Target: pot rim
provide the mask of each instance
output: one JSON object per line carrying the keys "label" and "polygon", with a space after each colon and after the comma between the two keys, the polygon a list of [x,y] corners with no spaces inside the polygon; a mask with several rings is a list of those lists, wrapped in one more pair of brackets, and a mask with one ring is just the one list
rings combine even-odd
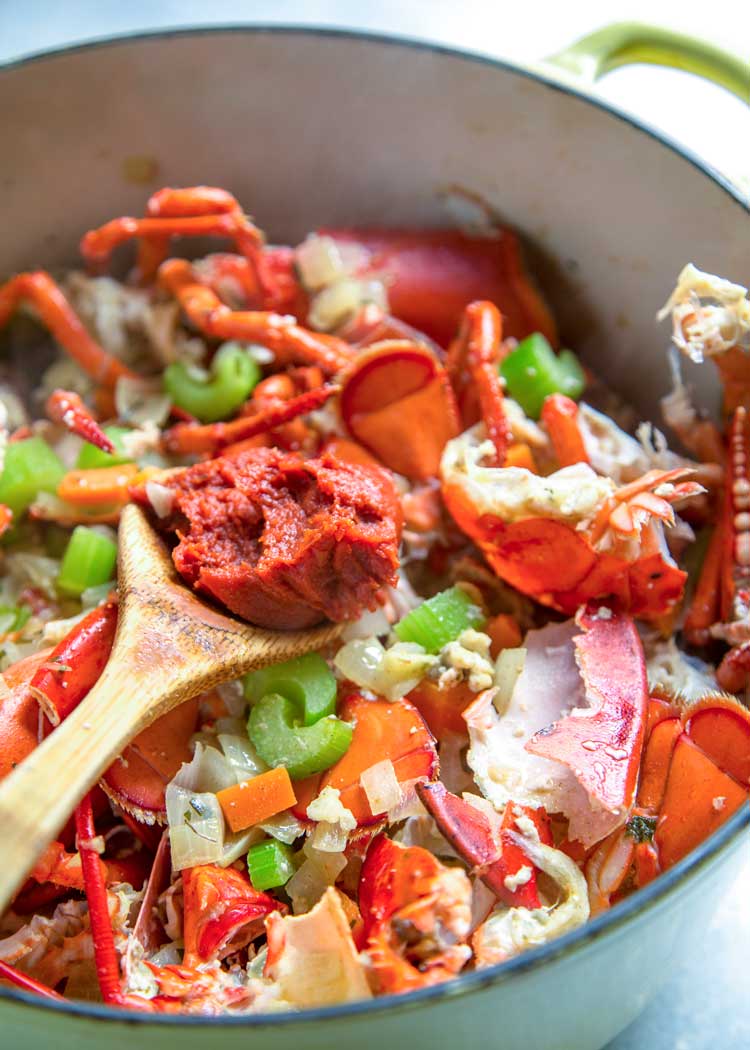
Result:
{"label": "pot rim", "polygon": [[[56,1015],[71,1015],[95,1021],[166,1027],[202,1027],[223,1025],[261,1029],[326,1022],[339,1017],[361,1017],[399,1010],[412,1010],[438,1000],[463,997],[540,968],[544,963],[575,954],[609,933],[616,933],[635,915],[652,909],[739,845],[743,830],[750,828],[750,805],[744,804],[721,827],[672,868],[639,891],[569,933],[498,964],[451,979],[445,983],[401,995],[389,995],[337,1005],[276,1013],[225,1015],[216,1016],[142,1013],[93,1003],[47,1000],[21,990],[0,988],[0,1013],[3,1000]],[[289,23],[220,23],[204,26],[172,27],[126,32],[46,49],[0,61],[0,75],[49,59],[115,46],[156,40],[226,33],[293,35],[345,39],[424,51],[475,62],[536,81],[549,88],[584,101],[650,137],[685,160],[725,192],[750,216],[750,200],[726,177],[681,143],[586,89],[541,66],[532,67],[476,51],[433,42],[406,35],[352,29]]]}

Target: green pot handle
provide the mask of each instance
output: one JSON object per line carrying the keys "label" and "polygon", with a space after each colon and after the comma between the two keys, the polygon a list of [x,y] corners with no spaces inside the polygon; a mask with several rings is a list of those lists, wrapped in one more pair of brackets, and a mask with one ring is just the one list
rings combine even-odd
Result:
{"label": "green pot handle", "polygon": [[551,64],[571,74],[587,83],[592,84],[610,71],[626,65],[645,63],[681,69],[718,84],[750,105],[750,63],[703,40],[659,27],[633,22],[624,22],[610,25],[584,37],[546,59],[544,64]]}

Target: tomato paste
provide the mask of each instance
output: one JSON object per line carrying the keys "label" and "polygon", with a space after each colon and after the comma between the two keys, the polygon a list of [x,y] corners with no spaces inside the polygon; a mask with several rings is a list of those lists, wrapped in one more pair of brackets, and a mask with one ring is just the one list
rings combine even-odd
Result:
{"label": "tomato paste", "polygon": [[[259,448],[232,458],[215,458],[188,468],[163,482],[175,495],[169,515],[156,523],[161,529],[175,534],[178,540],[172,555],[177,570],[196,590],[212,597],[240,617],[262,627],[294,629],[310,626],[324,619],[347,621],[376,606],[378,588],[395,581],[402,521],[400,503],[391,475],[381,468],[348,462],[327,451],[314,460],[273,448]],[[139,503],[148,502],[143,488],[134,494]]]}

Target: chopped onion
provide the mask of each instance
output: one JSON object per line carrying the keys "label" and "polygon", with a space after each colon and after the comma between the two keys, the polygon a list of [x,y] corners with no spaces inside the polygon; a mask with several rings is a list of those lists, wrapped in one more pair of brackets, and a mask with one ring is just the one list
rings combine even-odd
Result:
{"label": "chopped onion", "polygon": [[236,718],[242,718],[245,714],[247,703],[244,696],[242,680],[236,680],[224,683],[216,687],[216,691],[225,705],[230,715]]}
{"label": "chopped onion", "polygon": [[324,288],[313,298],[308,316],[308,322],[311,327],[323,331],[331,331],[343,323],[363,305],[367,303],[374,303],[385,311],[389,307],[383,282],[372,280],[364,281],[349,277],[342,277]]}
{"label": "chopped onion", "polygon": [[301,281],[307,290],[316,291],[332,283],[344,275],[343,261],[337,244],[331,237],[311,234],[295,249],[295,261],[298,268]]}
{"label": "chopped onion", "polygon": [[392,761],[388,759],[384,759],[371,766],[360,774],[360,783],[368,801],[373,816],[377,816],[395,809],[401,804],[402,792]]}
{"label": "chopped onion", "polygon": [[298,870],[285,886],[285,890],[291,899],[294,913],[298,914],[308,911],[322,896],[328,886],[334,885],[347,863],[346,857],[341,853],[323,853],[318,850],[308,841],[303,849],[306,858]]}
{"label": "chopped onion", "polygon": [[374,637],[387,635],[390,630],[390,622],[383,608],[380,607],[373,611],[366,611],[355,621],[348,623],[345,627],[341,636],[344,642],[356,640],[363,640]]}
{"label": "chopped onion", "polygon": [[354,640],[345,644],[336,654],[333,663],[342,675],[362,688],[392,700],[401,698],[413,689],[437,661],[437,657],[427,654],[422,647],[414,643],[397,643],[386,650],[376,638]]}
{"label": "chopped onion", "polygon": [[158,518],[162,519],[168,516],[171,512],[173,507],[175,496],[175,491],[155,481],[147,481],[145,487],[146,495],[150,503]]}
{"label": "chopped onion", "polygon": [[348,832],[339,824],[322,821],[316,825],[310,840],[315,849],[325,853],[341,853],[345,850],[348,840]]}
{"label": "chopped onion", "polygon": [[217,863],[222,867],[227,867],[246,855],[250,847],[264,838],[263,831],[257,826],[235,833],[226,833],[224,841],[224,847],[221,858]]}
{"label": "chopped onion", "polygon": [[54,558],[22,552],[9,553],[5,563],[9,574],[20,590],[28,585],[40,590],[49,598],[56,599],[56,582],[60,569],[60,561]]}
{"label": "chopped onion", "polygon": [[207,792],[196,792],[177,786],[173,780],[166,788],[166,801],[173,869],[177,871],[202,864],[215,863],[221,860],[224,848],[224,820],[220,805],[215,795]]}
{"label": "chopped onion", "polygon": [[150,423],[161,426],[167,421],[171,407],[171,400],[163,391],[161,380],[121,377],[117,382],[115,388],[115,407],[121,420],[140,426]]}
{"label": "chopped onion", "polygon": [[305,831],[305,825],[294,816],[288,809],[257,826],[266,834],[288,845],[293,844]]}
{"label": "chopped onion", "polygon": [[495,685],[497,689],[493,702],[497,710],[501,714],[505,711],[510,703],[516,682],[524,667],[527,652],[526,648],[510,648],[502,650],[495,663]]}
{"label": "chopped onion", "polygon": [[237,774],[237,782],[259,774],[267,770],[268,766],[260,757],[247,737],[231,734],[227,734],[220,732],[217,737],[219,743],[226,758]]}
{"label": "chopped onion", "polygon": [[65,638],[76,625],[88,614],[85,610],[82,613],[65,619],[52,620],[45,623],[42,630],[42,640],[43,644],[47,644],[56,645]]}

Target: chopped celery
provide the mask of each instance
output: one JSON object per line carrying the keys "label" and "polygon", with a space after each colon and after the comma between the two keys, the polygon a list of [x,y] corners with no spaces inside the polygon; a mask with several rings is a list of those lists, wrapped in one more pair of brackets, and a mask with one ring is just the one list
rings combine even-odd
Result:
{"label": "chopped celery", "polygon": [[510,396],[519,403],[526,415],[533,419],[539,419],[545,398],[553,393],[562,393],[575,399],[582,395],[585,384],[585,376],[576,356],[570,350],[563,350],[559,355],[555,354],[546,338],[539,333],[534,333],[521,341],[515,350],[501,362],[500,371]]}
{"label": "chopped celery", "polygon": [[0,502],[8,506],[17,519],[33,502],[40,491],[55,493],[65,472],[65,468],[55,453],[42,438],[35,436],[7,444],[4,466],[0,479]]}
{"label": "chopped celery", "polygon": [[261,377],[260,368],[241,343],[225,342],[216,352],[210,366],[210,372],[204,377],[197,377],[194,370],[182,362],[174,362],[166,367],[163,377],[164,387],[174,404],[195,416],[203,423],[216,422],[230,417],[245,401]]}
{"label": "chopped celery", "polygon": [[326,715],[313,725],[304,726],[299,718],[300,710],[294,702],[278,694],[270,694],[265,696],[252,707],[248,721],[248,735],[261,758],[271,767],[286,766],[291,779],[300,779],[327,769],[346,753],[351,743],[353,727],[333,715]]}
{"label": "chopped celery", "polygon": [[335,677],[323,658],[318,653],[308,653],[298,658],[251,672],[244,678],[244,696],[252,702],[256,702],[269,693],[277,693],[293,701],[303,712],[303,725],[310,726],[325,716],[335,713],[337,687]]}
{"label": "chopped celery", "polygon": [[129,433],[127,428],[116,426],[105,426],[102,430],[111,441],[115,448],[115,452],[110,454],[88,442],[84,443],[80,450],[75,469],[93,469],[124,464],[134,461],[125,451],[122,439],[125,434]]}
{"label": "chopped celery", "polygon": [[560,387],[560,392],[574,400],[579,400],[584,392],[586,382],[585,373],[576,355],[568,349],[562,349],[557,357]]}
{"label": "chopped celery", "polygon": [[479,626],[484,622],[484,614],[472,601],[468,593],[457,585],[425,601],[395,625],[394,630],[400,641],[418,643],[429,653],[437,653],[447,644],[455,639],[466,629]]}
{"label": "chopped celery", "polygon": [[263,891],[284,886],[295,872],[295,866],[292,858],[293,854],[291,847],[273,839],[269,839],[251,846],[247,855],[248,874],[255,890]]}
{"label": "chopped celery", "polygon": [[72,534],[63,558],[57,581],[58,588],[62,593],[73,596],[78,596],[88,589],[113,580],[117,557],[117,544],[105,536],[91,528],[77,525]]}

